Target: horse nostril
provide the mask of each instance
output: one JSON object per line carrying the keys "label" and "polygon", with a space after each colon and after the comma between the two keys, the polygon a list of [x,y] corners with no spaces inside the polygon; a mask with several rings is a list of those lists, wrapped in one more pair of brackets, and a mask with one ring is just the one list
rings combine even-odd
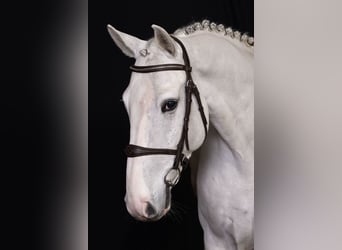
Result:
{"label": "horse nostril", "polygon": [[148,218],[154,217],[156,215],[156,211],[154,207],[148,202],[147,201],[147,205],[145,209],[145,212]]}

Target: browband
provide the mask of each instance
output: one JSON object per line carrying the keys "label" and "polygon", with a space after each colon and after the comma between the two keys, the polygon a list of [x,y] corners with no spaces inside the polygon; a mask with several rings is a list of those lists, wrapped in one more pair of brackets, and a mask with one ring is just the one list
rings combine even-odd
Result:
{"label": "browband", "polygon": [[135,72],[142,73],[146,73],[162,71],[174,71],[176,70],[187,71],[191,72],[191,67],[187,67],[186,65],[176,64],[161,64],[163,65],[158,65],[142,66],[138,66],[134,65],[130,66],[130,69]]}

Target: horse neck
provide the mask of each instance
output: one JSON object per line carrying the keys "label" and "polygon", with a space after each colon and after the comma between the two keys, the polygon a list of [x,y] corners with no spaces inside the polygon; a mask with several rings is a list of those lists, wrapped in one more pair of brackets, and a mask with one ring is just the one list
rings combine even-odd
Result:
{"label": "horse neck", "polygon": [[251,163],[254,157],[254,93],[253,70],[253,52],[242,44],[238,44],[229,40],[225,37],[210,33],[205,35],[205,33],[182,38],[188,49],[192,66],[194,70],[193,77],[196,84],[197,84],[201,94],[205,99],[209,109],[209,114],[210,126],[215,127],[221,139],[233,153],[240,162]]}

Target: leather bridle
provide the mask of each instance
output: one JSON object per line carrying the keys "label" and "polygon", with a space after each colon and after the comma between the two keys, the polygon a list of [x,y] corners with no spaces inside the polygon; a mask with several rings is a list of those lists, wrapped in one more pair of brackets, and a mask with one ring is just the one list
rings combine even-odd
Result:
{"label": "leather bridle", "polygon": [[188,132],[188,127],[191,108],[192,96],[193,94],[197,101],[205,132],[205,136],[207,136],[207,120],[204,113],[199,91],[198,90],[196,85],[193,81],[191,74],[191,70],[190,61],[186,50],[182,42],[178,38],[171,36],[181,47],[183,55],[184,65],[180,64],[166,64],[143,66],[131,66],[130,68],[133,72],[142,73],[147,73],[163,71],[172,71],[177,70],[185,71],[186,75],[185,90],[185,111],[182,131],[181,136],[176,149],[154,148],[147,148],[131,144],[126,147],[125,152],[128,157],[138,157],[148,155],[175,155],[174,163],[172,167],[165,176],[164,180],[166,184],[171,187],[175,186],[179,180],[181,171],[187,167],[189,163],[189,160],[183,153],[184,144],[189,151]]}

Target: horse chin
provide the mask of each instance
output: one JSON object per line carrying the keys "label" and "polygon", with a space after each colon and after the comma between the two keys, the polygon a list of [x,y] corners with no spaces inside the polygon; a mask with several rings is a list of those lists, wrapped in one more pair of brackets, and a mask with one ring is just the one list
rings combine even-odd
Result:
{"label": "horse chin", "polygon": [[146,217],[139,215],[133,215],[134,218],[140,221],[145,222],[154,222],[158,221],[162,218],[169,212],[170,208],[165,208],[162,212],[153,217]]}

